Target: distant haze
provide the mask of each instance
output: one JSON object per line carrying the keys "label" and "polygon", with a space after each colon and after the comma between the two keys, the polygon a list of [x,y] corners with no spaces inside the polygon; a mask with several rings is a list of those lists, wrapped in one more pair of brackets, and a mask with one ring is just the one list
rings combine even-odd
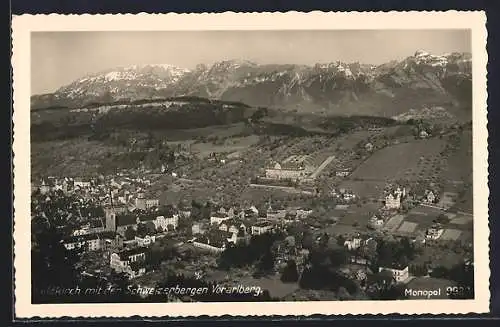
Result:
{"label": "distant haze", "polygon": [[32,33],[31,53],[31,94],[49,93],[85,75],[116,67],[138,64],[169,64],[191,69],[200,63],[209,64],[222,60],[237,59],[245,59],[261,64],[273,63],[280,64],[312,64],[339,61],[379,64],[393,60],[399,60],[412,55],[419,49],[435,54],[442,54],[452,52],[471,52],[471,35],[469,30],[335,30],[331,31],[253,31],[119,32],[40,32]]}

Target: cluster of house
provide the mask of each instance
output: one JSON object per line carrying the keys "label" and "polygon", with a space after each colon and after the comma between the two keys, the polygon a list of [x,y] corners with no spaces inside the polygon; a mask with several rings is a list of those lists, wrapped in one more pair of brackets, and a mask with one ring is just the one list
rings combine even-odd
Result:
{"label": "cluster of house", "polygon": [[90,179],[86,179],[81,177],[71,178],[66,177],[64,178],[49,177],[42,179],[37,187],[41,194],[46,194],[50,192],[58,191],[62,191],[64,193],[70,193],[76,190],[83,189],[90,189],[94,182]]}
{"label": "cluster of house", "polygon": [[[351,251],[357,250],[363,247],[370,248],[375,251],[377,247],[377,241],[369,236],[357,233],[352,235],[345,239],[344,243],[344,247]],[[410,276],[409,273],[409,266],[402,266],[395,264],[389,267],[379,267],[379,272],[386,271],[391,273],[395,281],[399,283],[407,281]],[[366,259],[355,255],[351,255],[349,259],[351,263],[356,264],[365,265],[365,266],[369,265],[369,261]],[[366,278],[366,275],[358,271],[356,278],[361,279]]]}
{"label": "cluster of house", "polygon": [[227,208],[221,207],[211,214],[209,222],[195,222],[192,227],[192,233],[194,237],[191,241],[195,246],[216,252],[222,252],[230,243],[235,244],[243,241],[247,242],[250,235],[260,235],[274,230],[283,223],[295,221],[303,219],[309,216],[313,211],[308,208],[296,208],[288,210],[281,208],[273,208],[271,205],[264,214],[259,215],[259,211],[254,205],[245,210],[238,211],[233,208]]}
{"label": "cluster of house", "polygon": [[347,203],[356,200],[357,196],[356,195],[352,190],[348,190],[344,188],[337,189],[333,188],[330,192],[330,196],[337,199]]}
{"label": "cluster of house", "polygon": [[143,247],[135,247],[137,248],[128,249],[118,252],[113,252],[110,256],[110,266],[115,272],[120,273],[124,273],[131,279],[143,275],[146,271],[145,265],[146,259],[147,248]]}
{"label": "cluster of house", "polygon": [[[132,211],[125,205],[110,205],[104,207],[105,217],[100,226],[92,226],[88,223],[74,230],[71,236],[67,237],[62,240],[63,244],[68,250],[81,249],[88,251],[106,250],[111,252],[110,266],[116,271],[124,272],[131,278],[135,277],[144,272],[144,267],[140,265],[135,269],[134,267],[142,261],[134,259],[138,256],[145,257],[146,249],[154,243],[157,237],[163,236],[162,231],[173,230],[178,229],[179,217],[186,214],[186,209],[157,214],[155,210],[143,211],[136,208]],[[140,234],[134,233],[133,238],[129,239],[126,231],[131,229],[137,232],[140,225],[144,225],[144,232]]]}
{"label": "cluster of house", "polygon": [[78,177],[72,178],[68,177],[62,178],[49,177],[41,180],[39,185],[32,188],[38,189],[41,194],[48,194],[51,192],[61,191],[65,194],[79,194],[84,198],[95,199],[101,202],[113,200],[115,203],[129,206],[132,210],[135,207],[142,210],[146,210],[159,205],[158,199],[144,197],[144,188],[148,187],[152,183],[149,179],[126,177],[128,176],[117,176],[107,180],[102,176],[98,178],[90,178]]}

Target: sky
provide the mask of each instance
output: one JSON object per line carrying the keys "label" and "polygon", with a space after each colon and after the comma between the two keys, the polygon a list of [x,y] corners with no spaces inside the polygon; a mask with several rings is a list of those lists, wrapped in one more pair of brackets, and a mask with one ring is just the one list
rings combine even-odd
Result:
{"label": "sky", "polygon": [[471,31],[462,30],[330,30],[328,31],[183,31],[161,32],[33,32],[31,40],[31,94],[40,94],[53,92],[60,87],[88,74],[112,68],[139,64],[170,64],[189,69],[201,63],[208,64],[223,60],[243,59],[262,64],[302,64],[311,65],[339,60],[345,62],[358,62],[375,65],[394,60],[399,60],[412,55],[418,50],[424,50],[434,54],[442,54],[450,52],[471,52]]}

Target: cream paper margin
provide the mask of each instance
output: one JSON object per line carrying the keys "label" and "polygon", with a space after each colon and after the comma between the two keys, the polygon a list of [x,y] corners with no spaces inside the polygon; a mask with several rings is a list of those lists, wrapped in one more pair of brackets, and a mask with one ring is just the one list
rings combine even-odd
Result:
{"label": "cream paper margin", "polygon": [[[489,256],[487,144],[486,37],[486,16],[484,12],[448,12],[317,12],[257,13],[183,14],[67,15],[30,15],[14,16],[12,21],[13,39],[13,68],[14,110],[13,115],[14,127],[13,156],[14,170],[14,220],[15,314],[17,318],[42,317],[129,317],[135,315],[146,317],[160,316],[185,317],[204,315],[215,316],[229,315],[236,316],[304,315],[321,314],[433,314],[484,313],[489,311]],[[475,300],[415,300],[393,301],[339,301],[252,303],[181,303],[147,304],[130,303],[116,304],[31,304],[30,233],[30,84],[30,31],[120,31],[197,30],[327,30],[332,29],[471,29],[473,61],[473,157],[474,217]]]}

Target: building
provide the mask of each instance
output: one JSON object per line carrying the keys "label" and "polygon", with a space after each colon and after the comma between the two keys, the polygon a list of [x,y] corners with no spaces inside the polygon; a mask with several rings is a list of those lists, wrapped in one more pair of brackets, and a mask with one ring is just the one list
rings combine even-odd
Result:
{"label": "building", "polygon": [[156,238],[154,235],[147,235],[143,237],[135,236],[135,240],[138,246],[141,247],[148,247],[152,245],[155,242]]}
{"label": "building", "polygon": [[39,188],[41,194],[46,194],[50,192],[51,191],[51,187],[50,187],[49,183],[44,180],[43,179]]}
{"label": "building", "polygon": [[88,188],[92,185],[91,184],[90,180],[82,178],[83,177],[76,177],[73,183],[74,187],[84,188]]}
{"label": "building", "polygon": [[427,189],[424,195],[423,202],[430,203],[435,203],[436,199],[436,197],[433,191]]}
{"label": "building", "polygon": [[284,179],[297,180],[306,177],[307,173],[306,173],[304,165],[300,162],[292,162],[288,161],[281,164],[277,162],[273,162],[272,166],[265,170],[265,177],[271,179]]}
{"label": "building", "polygon": [[426,234],[426,238],[432,240],[436,240],[440,238],[444,231],[444,229],[438,224],[434,224],[431,228],[427,229]]}
{"label": "building", "polygon": [[222,215],[226,215],[230,217],[234,217],[235,213],[235,209],[232,207],[228,207],[220,206],[217,211],[218,214]]}
{"label": "building", "polygon": [[401,206],[402,199],[406,196],[406,192],[405,188],[401,189],[399,186],[395,191],[391,192],[388,193],[385,198],[385,207],[388,209],[399,209]]}
{"label": "building", "polygon": [[284,219],[288,212],[287,211],[287,210],[282,207],[277,208],[270,205],[269,206],[266,213],[266,218],[270,220],[279,220]]}
{"label": "building", "polygon": [[142,247],[112,253],[110,257],[110,266],[115,272],[119,273],[123,273],[127,274],[130,279],[143,275],[145,273],[145,269],[144,264],[146,260],[146,255],[147,249]]}
{"label": "building", "polygon": [[249,218],[258,217],[259,211],[255,206],[251,206],[251,207],[243,211],[243,214],[244,218]]}
{"label": "building", "polygon": [[269,222],[262,222],[251,226],[251,234],[254,235],[259,235],[264,234],[268,232],[272,231],[274,226]]}
{"label": "building", "polygon": [[203,234],[207,231],[207,227],[205,224],[197,222],[194,222],[192,226],[192,234],[195,235],[199,234]]}
{"label": "building", "polygon": [[182,206],[178,208],[179,214],[181,217],[185,218],[189,218],[191,214],[191,207],[186,206]]}
{"label": "building", "polygon": [[148,210],[159,206],[159,200],[157,199],[150,199],[139,196],[139,197],[135,199],[135,207],[138,209],[144,210]]}
{"label": "building", "polygon": [[337,170],[335,173],[336,176],[339,177],[346,177],[350,175],[350,170],[346,169],[340,169],[342,170]]}
{"label": "building", "polygon": [[228,243],[236,244],[236,235],[228,232],[218,231],[217,233],[213,233],[210,235],[202,235],[198,237],[193,241],[193,246],[204,249],[214,253],[219,253],[224,251],[227,247]]}
{"label": "building", "polygon": [[125,231],[129,228],[133,228],[135,231],[137,228],[137,217],[134,215],[130,213],[125,213],[127,214],[121,214],[116,216],[116,232],[123,236],[125,236]]}
{"label": "building", "polygon": [[374,229],[378,229],[383,227],[384,223],[384,219],[381,218],[377,216],[373,216],[369,219],[368,226]]}
{"label": "building", "polygon": [[175,230],[178,228],[179,216],[178,214],[173,214],[170,216],[158,216],[153,222],[155,225],[156,229],[160,228],[164,231],[170,231],[170,228],[174,227],[172,228]]}
{"label": "building", "polygon": [[240,230],[243,230],[246,235],[247,226],[243,223],[234,219],[230,219],[225,221],[224,221],[219,224],[218,229],[222,231],[229,232],[233,234],[238,234]]}
{"label": "building", "polygon": [[387,271],[391,272],[393,277],[397,283],[401,283],[409,278],[409,267],[407,266],[403,268],[394,267],[390,268],[384,267],[379,267],[379,272],[386,271]]}
{"label": "building", "polygon": [[296,218],[299,219],[304,219],[308,217],[312,214],[313,210],[309,208],[298,208],[300,209],[296,209]]}
{"label": "building", "polygon": [[346,241],[345,239],[344,246],[349,250],[355,250],[361,247],[362,243],[362,238],[359,236],[355,236],[350,238],[349,237]]}
{"label": "building", "polygon": [[102,232],[100,233],[96,233],[80,235],[72,236],[66,238],[62,241],[65,248],[69,250],[79,249],[83,249],[89,251],[95,251],[105,249],[110,246],[115,247],[121,247],[123,244],[123,240],[120,236],[115,233],[111,232]]}
{"label": "building", "polygon": [[104,207],[105,217],[105,227],[107,231],[115,232],[117,229],[117,215],[122,215],[127,214],[128,210],[127,206],[121,205],[117,205],[119,206],[108,206]]}
{"label": "building", "polygon": [[210,224],[216,224],[217,226],[224,221],[232,218],[228,215],[217,212],[215,213],[213,213],[210,218]]}
{"label": "building", "polygon": [[428,137],[429,135],[427,131],[423,130],[422,129],[419,133],[419,137],[422,139],[424,139]]}

